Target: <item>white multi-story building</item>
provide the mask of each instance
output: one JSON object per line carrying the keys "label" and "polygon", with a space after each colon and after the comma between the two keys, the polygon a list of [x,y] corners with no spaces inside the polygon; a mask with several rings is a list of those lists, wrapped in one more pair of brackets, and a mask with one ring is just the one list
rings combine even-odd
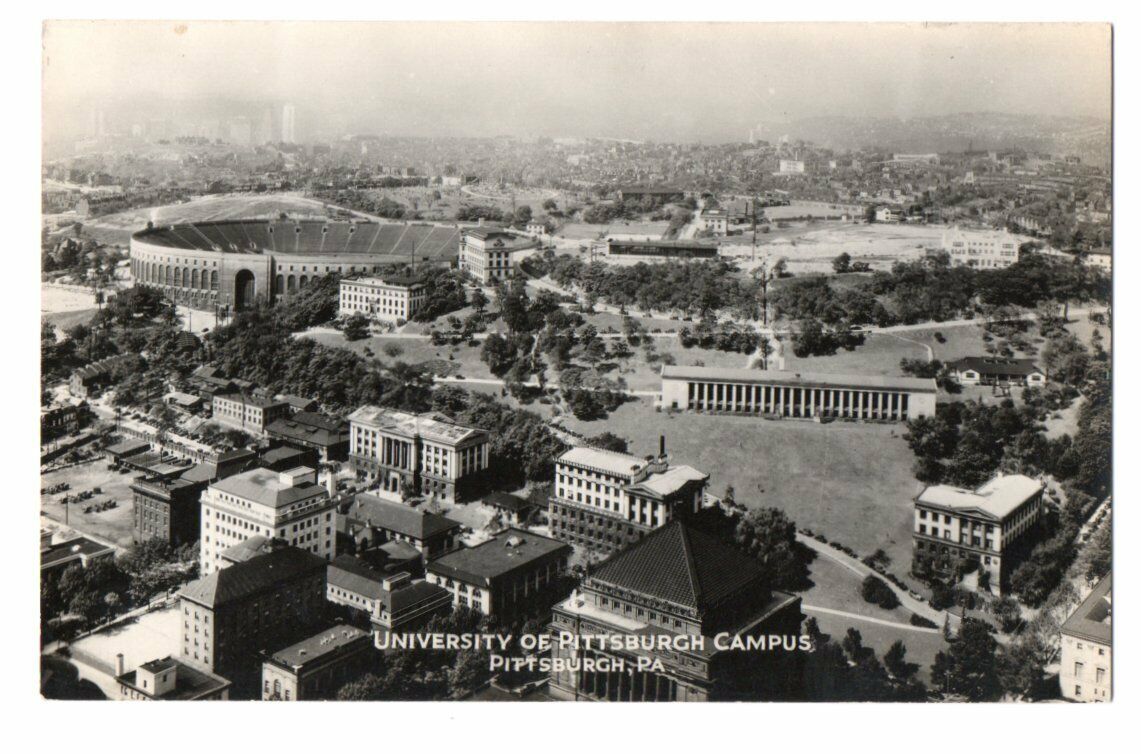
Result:
{"label": "white multi-story building", "polygon": [[1061,664],[1059,674],[1060,691],[1063,697],[1077,702],[1109,702],[1112,697],[1112,589],[1111,576],[1106,576],[1061,627]]}
{"label": "white multi-story building", "polygon": [[335,556],[336,536],[335,506],[324,487],[317,484],[316,472],[311,468],[301,467],[280,473],[262,467],[214,482],[203,495],[201,505],[200,570],[202,577],[228,565],[222,556],[223,551],[254,537],[277,539],[329,560]]}
{"label": "white multi-story building", "polygon": [[1026,240],[1005,230],[980,230],[962,229],[957,227],[944,231],[940,248],[950,255],[952,263],[985,269],[1006,268],[1018,261],[1020,244]]}
{"label": "white multi-story building", "polygon": [[350,415],[350,462],[359,476],[377,482],[380,492],[398,496],[409,494],[429,495],[448,502],[464,499],[489,463],[489,436],[484,430],[456,425],[440,414],[414,414],[372,406],[363,406]]}
{"label": "white multi-story building", "polygon": [[557,539],[609,553],[639,540],[647,533],[681,517],[695,513],[701,508],[709,475],[689,466],[669,464],[662,437],[658,456],[645,458],[618,452],[583,446],[569,449],[556,461],[555,484],[549,503],[550,532]]}
{"label": "white multi-story building", "polygon": [[487,285],[499,280],[507,280],[514,275],[514,253],[529,246],[532,242],[521,243],[515,235],[502,230],[486,228],[476,228],[465,231],[461,236],[458,261],[459,269],[468,277],[482,285]]}
{"label": "white multi-story building", "polygon": [[913,571],[927,570],[943,576],[953,573],[958,565],[973,561],[980,573],[987,572],[990,591],[1000,595],[1003,583],[1014,565],[1007,555],[1015,544],[1034,532],[1041,515],[1044,485],[1039,481],[1023,475],[1000,475],[973,491],[946,485],[928,486],[915,500],[913,530]]}
{"label": "white multi-story building", "polygon": [[374,319],[390,321],[408,321],[420,310],[427,298],[427,287],[419,282],[369,277],[359,279],[341,280],[339,288],[339,315],[348,316],[358,313]]}
{"label": "white multi-story building", "polygon": [[783,175],[798,174],[804,174],[806,170],[806,166],[804,161],[800,160],[781,159],[779,162],[779,174]]}

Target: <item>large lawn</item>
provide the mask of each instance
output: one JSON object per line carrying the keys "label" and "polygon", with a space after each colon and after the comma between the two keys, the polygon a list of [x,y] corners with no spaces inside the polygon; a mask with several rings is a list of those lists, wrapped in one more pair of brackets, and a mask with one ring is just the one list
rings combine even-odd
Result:
{"label": "large lawn", "polygon": [[860,632],[864,646],[872,648],[881,661],[885,653],[896,640],[901,640],[906,648],[906,661],[919,665],[918,678],[925,683],[930,684],[930,668],[938,651],[945,651],[948,645],[944,639],[941,631],[931,632],[912,631],[905,628],[888,626],[837,615],[818,613],[806,610],[805,614],[809,617],[815,618],[821,630],[839,643],[845,636],[848,628],[854,628]]}
{"label": "large lawn", "polygon": [[789,341],[783,343],[784,368],[788,371],[797,371],[842,374],[904,376],[898,365],[903,358],[927,360],[927,350],[919,343],[911,342],[921,340],[906,332],[897,337],[893,335],[872,333],[865,336],[865,342],[851,351],[840,349],[835,355],[800,358],[796,356]]}
{"label": "large lawn", "polygon": [[[698,348],[684,348],[676,338],[652,338],[657,354],[662,357],[671,356],[674,363],[683,366],[703,365],[710,367],[744,368],[750,355],[740,353],[720,351]],[[626,380],[629,388],[633,390],[660,390],[662,361],[651,363],[647,362],[641,347],[633,348],[635,354],[623,368],[622,373],[614,372],[611,376],[621,376]]]}
{"label": "large lawn", "polygon": [[625,403],[606,420],[589,422],[568,418],[566,425],[591,437],[608,430],[629,440],[632,453],[641,455],[656,452],[658,436],[664,434],[673,461],[693,466],[711,474],[710,490],[719,496],[729,484],[734,487],[737,500],[751,507],[774,506],[785,510],[799,526],[811,528],[866,555],[882,547],[892,559],[891,571],[904,576],[910,562],[912,499],[922,487],[911,475],[912,454],[902,437],[903,425],[833,423],[825,425],[791,420],[773,421],[747,417],[716,416],[655,411],[649,398]]}

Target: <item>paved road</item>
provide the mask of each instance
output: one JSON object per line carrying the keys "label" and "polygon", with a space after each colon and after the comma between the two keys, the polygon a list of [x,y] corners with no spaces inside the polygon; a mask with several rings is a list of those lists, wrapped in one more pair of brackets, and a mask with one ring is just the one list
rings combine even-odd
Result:
{"label": "paved road", "polygon": [[859,560],[814,539],[798,532],[796,536],[799,541],[809,546],[819,554],[829,558],[856,574],[862,579],[869,575],[874,575],[882,580],[896,595],[903,606],[909,610],[933,622],[938,626],[942,626],[948,615],[946,612],[937,610],[928,604],[915,599],[906,591],[901,589],[894,584],[878,574]]}
{"label": "paved road", "polygon": [[851,619],[907,630],[924,633],[940,633],[941,629],[924,627],[862,615],[845,611],[811,605],[802,604],[803,611],[839,616]]}

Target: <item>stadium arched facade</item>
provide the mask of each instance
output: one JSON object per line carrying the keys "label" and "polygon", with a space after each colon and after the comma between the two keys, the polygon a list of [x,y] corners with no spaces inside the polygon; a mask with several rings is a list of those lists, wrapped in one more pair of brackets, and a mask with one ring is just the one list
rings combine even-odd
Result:
{"label": "stadium arched facade", "polygon": [[457,255],[461,231],[454,227],[309,220],[238,220],[155,227],[137,232],[131,238],[130,264],[134,283],[162,289],[174,302],[209,311],[220,305],[241,309],[253,306],[259,300],[271,300],[299,291],[315,279],[335,272],[343,275],[379,273],[386,264],[411,260],[450,259]]}

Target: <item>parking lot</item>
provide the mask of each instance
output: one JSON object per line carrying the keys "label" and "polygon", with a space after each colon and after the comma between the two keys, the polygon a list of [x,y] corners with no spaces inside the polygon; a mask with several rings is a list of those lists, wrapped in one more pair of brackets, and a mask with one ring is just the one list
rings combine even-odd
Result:
{"label": "parking lot", "polygon": [[[132,544],[133,514],[132,497],[129,486],[135,474],[124,474],[108,469],[106,460],[101,458],[94,461],[43,474],[41,478],[41,488],[49,488],[60,483],[67,483],[70,489],[61,493],[41,495],[41,513],[54,521],[68,524],[72,528],[124,547]],[[78,493],[98,487],[101,492],[86,500],[65,505],[61,502],[65,496]],[[94,507],[112,500],[117,501],[117,506],[101,512],[94,512]],[[91,506],[92,513],[83,512]]]}

